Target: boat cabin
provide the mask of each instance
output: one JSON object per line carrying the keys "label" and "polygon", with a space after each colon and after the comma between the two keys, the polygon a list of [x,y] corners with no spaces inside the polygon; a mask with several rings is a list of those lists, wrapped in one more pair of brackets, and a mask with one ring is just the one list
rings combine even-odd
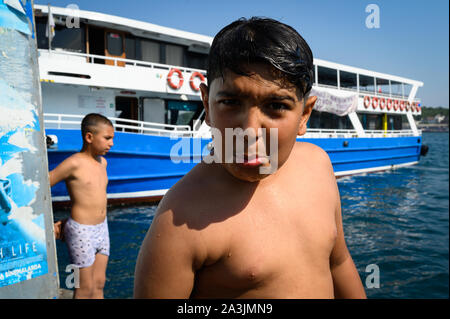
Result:
{"label": "boat cabin", "polygon": [[[54,37],[49,45],[48,6],[35,5],[36,28],[43,96],[44,112],[54,120],[48,123],[55,126],[62,115],[82,115],[91,112],[101,113],[111,118],[117,118],[116,124],[122,125],[123,130],[134,132],[153,133],[159,130],[173,130],[177,127],[187,131],[194,131],[199,128],[204,113],[200,98],[199,83],[206,80],[207,56],[213,38],[138,21],[104,14],[80,10],[76,11],[78,25],[68,28],[66,19],[75,13],[72,9],[52,7],[51,12],[55,22]],[[315,58],[313,94],[317,94],[322,103],[317,103],[308,123],[309,138],[326,129],[362,136],[364,132],[387,131],[394,132],[410,130],[417,134],[412,115],[420,115],[420,101],[415,98],[417,90],[423,83],[417,81],[322,60]],[[143,122],[157,123],[164,126],[144,131],[135,130],[135,126],[144,127]],[[53,118],[59,114],[58,121]]]}

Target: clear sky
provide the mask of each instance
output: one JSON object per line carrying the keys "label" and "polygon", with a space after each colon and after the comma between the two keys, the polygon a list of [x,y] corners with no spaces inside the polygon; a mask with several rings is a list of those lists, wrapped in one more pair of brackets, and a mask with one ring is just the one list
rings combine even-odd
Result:
{"label": "clear sky", "polygon": [[[422,98],[422,106],[438,106],[449,107],[449,0],[367,0],[314,0],[222,0],[95,0],[35,0],[35,4],[40,4],[65,7],[70,4],[75,4],[82,10],[95,11],[125,17],[210,36],[214,36],[221,28],[240,17],[262,16],[276,19],[292,26],[305,38],[317,58],[408,78],[424,82],[424,86],[418,90],[417,97]],[[370,4],[378,4],[380,21],[379,28],[366,28],[366,19],[369,15],[365,9]]]}

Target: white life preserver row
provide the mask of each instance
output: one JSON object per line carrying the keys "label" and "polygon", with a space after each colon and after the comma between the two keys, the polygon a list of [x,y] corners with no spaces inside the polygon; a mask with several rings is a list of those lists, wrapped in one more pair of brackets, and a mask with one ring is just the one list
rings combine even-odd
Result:
{"label": "white life preserver row", "polygon": [[378,108],[381,110],[387,109],[389,112],[392,108],[395,111],[399,110],[402,111],[421,112],[421,107],[415,102],[411,103],[408,101],[388,98],[364,96],[363,103],[365,108],[368,109],[371,105],[374,110]]}

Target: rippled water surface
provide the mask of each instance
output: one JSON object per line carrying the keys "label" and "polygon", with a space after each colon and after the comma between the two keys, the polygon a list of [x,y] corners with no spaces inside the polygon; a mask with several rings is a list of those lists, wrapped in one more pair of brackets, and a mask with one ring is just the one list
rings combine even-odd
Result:
{"label": "rippled water surface", "polygon": [[[377,282],[373,280],[374,270],[366,266],[374,264],[379,268],[379,288],[365,288],[369,298],[448,298],[449,266],[449,133],[424,133],[422,141],[430,147],[427,156],[422,158],[418,165],[403,168],[392,171],[345,178],[338,181],[342,204],[344,230],[347,244],[364,285]],[[111,255],[109,260],[105,290],[105,298],[131,298],[133,293],[134,269],[140,245],[153,218],[156,206],[129,206],[109,209],[108,219],[111,242]],[[61,287],[65,287],[66,274],[64,270],[69,263],[65,244],[57,240],[57,250]],[[69,215],[68,211],[55,211],[56,220]]]}

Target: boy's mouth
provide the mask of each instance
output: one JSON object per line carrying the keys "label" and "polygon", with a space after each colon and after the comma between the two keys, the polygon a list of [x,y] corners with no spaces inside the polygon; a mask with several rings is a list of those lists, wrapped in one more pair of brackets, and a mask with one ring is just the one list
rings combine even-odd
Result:
{"label": "boy's mouth", "polygon": [[[263,156],[256,154],[250,155],[244,154],[243,157],[240,157],[241,161],[237,161],[239,157],[235,156],[234,158],[234,162],[247,167],[255,167],[263,165],[269,162],[269,157],[267,156]],[[243,163],[242,161],[243,158]]]}

